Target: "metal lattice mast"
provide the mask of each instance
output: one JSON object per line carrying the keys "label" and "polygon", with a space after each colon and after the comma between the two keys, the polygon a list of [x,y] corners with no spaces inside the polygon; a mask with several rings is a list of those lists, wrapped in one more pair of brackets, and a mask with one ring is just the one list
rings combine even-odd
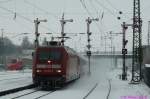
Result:
{"label": "metal lattice mast", "polygon": [[148,37],[147,42],[149,46],[150,44],[150,21],[148,21]]}
{"label": "metal lattice mast", "polygon": [[132,82],[139,82],[142,78],[141,70],[142,58],[142,51],[141,36],[141,31],[142,23],[140,15],[140,0],[134,0],[133,16],[133,55],[132,59],[133,57],[132,62]]}

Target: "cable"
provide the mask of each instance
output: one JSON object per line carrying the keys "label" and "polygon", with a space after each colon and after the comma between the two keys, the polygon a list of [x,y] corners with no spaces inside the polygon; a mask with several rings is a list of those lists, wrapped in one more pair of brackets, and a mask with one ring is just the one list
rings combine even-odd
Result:
{"label": "cable", "polygon": [[109,9],[100,2],[97,0],[95,0],[96,4],[100,5],[102,7],[106,10],[112,15],[115,17],[116,17],[116,14],[114,13]]}
{"label": "cable", "polygon": [[13,14],[15,14],[20,17],[24,19],[29,22],[32,22],[33,23],[31,19],[28,18],[21,15],[20,14],[8,9],[1,6],[0,5],[0,9],[4,10]]}
{"label": "cable", "polygon": [[[13,14],[15,14],[21,18],[22,18],[27,21],[31,23],[33,23],[33,20],[30,19],[24,16],[23,16],[20,14],[8,9],[1,6],[0,5],[0,9],[4,10]],[[52,32],[55,32],[49,28],[42,25],[40,26]]]}
{"label": "cable", "polygon": [[[97,9],[93,3],[93,0],[89,0],[89,1],[91,5],[95,12],[96,10],[97,13],[98,15],[98,13]],[[102,24],[102,20],[100,21],[101,25],[103,25],[105,27],[107,27],[103,24]],[[104,33],[104,31],[105,30],[101,29],[102,33]],[[100,28],[100,24],[96,24],[99,26]],[[102,36],[103,35],[100,35],[100,39]],[[99,15],[98,17],[100,19],[101,19]],[[103,13],[104,13],[103,11],[102,15],[103,17]]]}
{"label": "cable", "polygon": [[[117,15],[114,13],[117,13],[110,10],[110,9],[103,5],[100,1],[96,0],[94,0],[96,3],[97,4],[104,8],[104,10],[105,10],[115,17],[117,20]],[[107,0],[107,4],[108,2],[110,6],[111,5],[116,11],[117,9],[119,13],[119,10],[113,6],[111,2],[108,0]],[[129,18],[130,17],[124,14],[125,16]],[[120,22],[119,23],[120,25]]]}
{"label": "cable", "polygon": [[80,0],[81,3],[84,8],[89,15],[92,16],[88,9],[87,8],[84,2],[82,1],[84,0]]}
{"label": "cable", "polygon": [[[84,8],[89,15],[93,18],[94,18],[90,12],[87,8],[83,0],[80,0],[81,3]],[[102,31],[103,32],[97,24],[96,22],[96,25],[97,27],[101,34]]]}
{"label": "cable", "polygon": [[[18,22],[18,20],[15,20],[15,23],[16,21],[19,27],[23,27],[22,26],[29,30],[32,31],[32,28],[22,22]],[[21,25],[21,26],[20,26],[20,25]]]}
{"label": "cable", "polygon": [[119,11],[121,11],[115,7],[109,0],[106,0],[107,3],[118,12]]}
{"label": "cable", "polygon": [[4,1],[0,1],[0,3],[5,3],[13,1],[14,0],[2,0]]}
{"label": "cable", "polygon": [[[94,0],[90,0],[90,3],[92,7],[94,10],[94,11],[98,12],[95,10],[97,10],[95,6],[92,1]],[[103,25],[105,27],[107,27],[103,24],[102,24],[102,20],[100,21],[101,25]],[[102,12],[102,17],[104,16],[104,12]],[[99,16],[98,15],[99,19],[101,19],[103,18],[99,18],[101,17]],[[104,32],[103,29],[102,31]]]}
{"label": "cable", "polygon": [[[80,0],[81,3],[84,8],[89,15],[93,18],[92,14],[90,13],[85,4],[82,0]],[[104,32],[100,27],[98,23],[95,23],[96,26],[101,34],[105,33]],[[102,38],[102,35],[100,35],[100,38]],[[101,42],[100,44],[102,44]]]}
{"label": "cable", "polygon": [[46,14],[50,14],[50,15],[54,17],[52,18],[58,19],[58,17],[54,15],[43,9],[34,4],[33,4],[27,0],[24,0],[25,3],[31,6],[33,6],[39,10],[45,13]]}
{"label": "cable", "polygon": [[[102,7],[106,10],[108,11],[106,12],[108,12],[116,18],[117,18],[116,14],[117,13],[110,10],[110,9],[103,5],[100,1],[96,0],[95,0],[96,4],[100,5]],[[108,2],[109,4],[110,5],[119,12],[121,10],[119,10],[112,5],[110,1],[107,0],[107,4]],[[130,18],[129,17],[129,16],[126,15],[126,17]],[[125,14],[124,13],[124,15],[125,15]]]}
{"label": "cable", "polygon": [[93,9],[94,9],[94,12],[95,10],[98,15],[97,8],[94,6],[93,1],[93,0],[89,0],[90,4],[91,4]]}
{"label": "cable", "polygon": [[[104,10],[108,10],[106,11],[108,12],[116,18],[117,18],[116,14],[110,10],[110,9],[105,6],[100,2],[97,0],[93,0],[97,3],[96,4],[100,5],[103,9],[104,7]],[[104,24],[102,25],[106,27]]]}
{"label": "cable", "polygon": [[66,13],[66,10],[67,2],[68,1],[64,0],[63,5],[63,13]]}
{"label": "cable", "polygon": [[[111,6],[111,7],[117,11],[118,14],[120,11],[121,10],[117,8],[108,0],[105,1]],[[127,17],[129,18],[129,16],[127,14],[123,13],[121,14],[123,14]]]}

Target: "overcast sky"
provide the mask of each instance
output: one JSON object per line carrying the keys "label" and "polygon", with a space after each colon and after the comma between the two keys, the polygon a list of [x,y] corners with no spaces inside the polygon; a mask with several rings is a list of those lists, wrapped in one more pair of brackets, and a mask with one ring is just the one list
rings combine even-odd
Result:
{"label": "overcast sky", "polygon": [[[68,19],[72,19],[75,21],[72,23],[67,23],[65,26],[65,32],[68,33],[79,33],[86,32],[86,24],[85,20],[89,17],[94,18],[100,18],[99,22],[93,22],[91,25],[91,32],[93,33],[91,37],[92,41],[91,41],[93,49],[93,50],[97,50],[104,51],[105,49],[105,44],[106,46],[106,50],[109,51],[110,49],[110,43],[111,45],[109,38],[108,40],[107,38],[105,43],[104,37],[109,37],[109,31],[113,31],[114,33],[118,33],[122,31],[121,24],[122,22],[126,22],[129,24],[133,23],[132,22],[133,12],[133,0],[82,0],[82,4],[80,0],[0,0],[0,28],[4,28],[4,36],[10,37],[14,37],[10,39],[16,44],[20,44],[21,41],[24,35],[16,36],[15,35],[26,32],[29,33],[33,33],[29,35],[27,35],[32,43],[33,41],[35,36],[34,35],[35,29],[33,21],[37,18],[42,19],[46,19],[49,21],[48,22],[40,24],[39,31],[41,34],[40,40],[43,40],[43,37],[46,36],[50,39],[51,35],[46,35],[41,33],[44,33],[49,32],[56,33],[60,33],[61,29],[59,20],[61,19],[62,13],[65,13],[65,18]],[[141,0],[141,15],[143,22],[143,34],[142,36],[143,40],[143,44],[147,44],[148,21],[150,20],[150,15],[149,11],[150,5],[150,0]],[[66,41],[66,45],[68,45],[78,50],[81,49],[85,49],[86,43],[87,35],[80,35],[76,36],[72,36],[71,39],[70,39]],[[113,46],[115,46],[117,50],[121,50],[122,45],[122,37],[123,36],[119,35],[117,36],[113,36],[114,40],[113,41]],[[127,38],[129,41],[128,45],[128,49],[131,50],[132,46],[132,30],[130,26],[127,32]],[[123,12],[123,14],[119,14],[119,10]],[[118,20],[117,17],[121,17],[121,20]],[[54,34],[55,37],[59,34]]]}

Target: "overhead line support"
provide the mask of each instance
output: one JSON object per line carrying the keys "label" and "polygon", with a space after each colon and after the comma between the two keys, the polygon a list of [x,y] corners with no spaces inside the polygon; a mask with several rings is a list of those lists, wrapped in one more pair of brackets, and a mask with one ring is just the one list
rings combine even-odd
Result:
{"label": "overhead line support", "polygon": [[140,9],[140,0],[134,0],[133,5],[134,6],[133,11],[133,48],[132,63],[132,78],[131,82],[136,83],[140,82],[142,79],[142,73],[141,69],[142,63],[142,37],[141,39],[142,32],[141,34],[142,30],[142,22],[140,14],[141,14]]}

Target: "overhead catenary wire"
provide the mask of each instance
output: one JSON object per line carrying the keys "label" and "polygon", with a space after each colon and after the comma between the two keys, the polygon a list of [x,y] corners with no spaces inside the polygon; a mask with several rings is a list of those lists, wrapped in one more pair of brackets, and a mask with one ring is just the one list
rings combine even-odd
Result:
{"label": "overhead catenary wire", "polygon": [[[97,12],[97,14],[99,14],[96,7],[93,2],[93,0],[89,0],[91,5],[93,9],[93,10]],[[98,16],[98,17],[100,20],[101,25],[103,25],[105,27],[107,27],[103,24],[102,24],[102,20],[104,15],[104,12],[102,12],[101,16]],[[101,40],[101,39],[103,35],[103,33],[105,33],[103,29],[101,29],[102,32],[100,36],[100,40]],[[100,41],[100,42],[100,46],[103,42],[104,41]],[[101,26],[99,24],[98,23],[99,27]]]}
{"label": "overhead catenary wire", "polygon": [[25,3],[36,8],[37,9],[43,12],[48,15],[51,15],[53,18],[58,19],[58,17],[56,15],[52,14],[49,12],[38,6],[32,3],[27,0],[24,0]]}
{"label": "overhead catenary wire", "polygon": [[[105,10],[108,12],[117,19],[118,15],[117,17],[116,10],[117,12],[119,15],[120,10],[118,9],[114,6],[112,4],[109,0],[106,0],[106,1],[111,7],[115,9],[116,11],[115,12],[111,10],[100,2],[99,0],[94,0],[96,3],[97,4],[101,6],[103,9],[104,7],[104,11]],[[125,13],[121,13],[123,14],[127,17],[129,18],[130,17],[125,14]],[[122,11],[121,10],[121,12],[122,12]]]}
{"label": "overhead catenary wire", "polygon": [[[94,0],[96,4],[100,5],[102,8],[113,16],[114,16],[116,20],[118,16],[117,17],[116,10],[119,15],[120,10],[116,7],[108,0],[105,1],[109,4],[109,5],[115,9],[115,11],[113,11],[106,6],[102,4],[104,3],[102,3],[98,0]],[[125,16],[129,18],[127,19],[132,19],[124,13],[121,14]],[[121,23],[119,22],[118,20],[119,24]],[[104,24],[103,23],[103,25],[104,25]],[[105,27],[106,27],[106,26],[105,25]],[[114,26],[113,25],[113,27],[114,27]]]}
{"label": "overhead catenary wire", "polygon": [[[15,15],[31,23],[33,23],[33,19],[32,21],[31,19],[24,16],[18,13],[13,11],[14,10],[10,10],[4,7],[0,6],[0,10],[1,9],[10,13],[15,14],[17,14]],[[52,32],[56,32],[51,29],[42,25],[40,26]]]}
{"label": "overhead catenary wire", "polygon": [[[86,6],[83,0],[80,0],[80,1],[82,5],[86,11],[90,16],[90,17],[94,18]],[[96,22],[96,25],[100,33],[104,32],[100,29],[100,28]]]}
{"label": "overhead catenary wire", "polygon": [[93,1],[94,0],[89,0],[91,5],[92,5],[92,8],[96,11],[97,15],[98,13],[96,6],[94,6]]}
{"label": "overhead catenary wire", "polygon": [[[104,16],[104,11],[102,12],[102,15],[101,15],[101,21],[100,21],[101,25],[103,25],[105,28],[108,28],[104,25],[104,23],[102,24],[102,20]],[[90,1],[91,3],[90,3],[92,7],[93,8],[96,10],[95,5],[93,4],[93,0],[92,1]],[[101,30],[102,33],[105,33],[104,30]],[[92,15],[91,16],[92,16]],[[100,18],[100,17],[99,17]],[[99,25],[99,24],[98,25]],[[99,26],[100,27],[100,26]],[[101,36],[102,36],[102,35]]]}
{"label": "overhead catenary wire", "polygon": [[10,10],[4,7],[0,6],[0,9],[4,10],[10,13],[15,14],[16,13],[16,15],[20,17],[29,22],[33,22],[32,23],[34,22],[30,19],[26,17],[21,15],[21,14],[15,12],[12,10]]}
{"label": "overhead catenary wire", "polygon": [[66,0],[62,0],[64,1],[63,4],[63,12],[65,15],[66,11],[67,1]]}
{"label": "overhead catenary wire", "polygon": [[111,7],[117,11],[121,11],[119,9],[112,4],[109,0],[105,0]]}
{"label": "overhead catenary wire", "polygon": [[0,1],[0,5],[2,3],[5,3],[13,1],[14,0],[2,0],[4,1]]}
{"label": "overhead catenary wire", "polygon": [[[84,1],[81,0],[80,1],[82,5],[86,11],[92,18],[94,18],[86,6]],[[98,29],[100,33],[99,34],[101,34],[100,36],[100,38],[102,38],[102,34],[106,32],[104,32],[105,31],[100,28],[100,25],[98,23],[95,23],[96,26]],[[100,46],[104,42],[100,41],[101,43]],[[101,39],[100,39],[101,40]]]}
{"label": "overhead catenary wire", "polygon": [[26,24],[22,23],[24,22],[20,22],[17,20],[14,21],[17,22],[18,25],[21,29],[21,27],[25,27],[27,30],[32,31],[34,29],[32,28]]}
{"label": "overhead catenary wire", "polygon": [[[100,14],[102,15],[97,17],[100,19],[101,19],[100,21],[101,25],[104,25],[102,26],[107,27],[103,24],[102,24],[102,20],[104,18],[104,11]],[[93,9],[97,12],[96,10],[97,10],[95,7],[94,3],[93,5],[93,0],[90,0],[90,3]],[[103,29],[102,31],[104,32]]]}
{"label": "overhead catenary wire", "polygon": [[105,10],[115,17],[116,17],[116,14],[110,10],[110,9],[103,5],[100,1],[96,0],[93,1],[97,2],[95,3],[101,6],[103,9],[104,7],[104,11]]}
{"label": "overhead catenary wire", "polygon": [[81,3],[84,8],[89,15],[92,16],[88,9],[87,8],[83,0],[80,0]]}
{"label": "overhead catenary wire", "polygon": [[[110,1],[111,0],[105,0],[117,13],[122,12],[122,11],[113,5]],[[122,14],[129,18],[131,18],[126,14],[128,13],[124,13],[124,11]]]}
{"label": "overhead catenary wire", "polygon": [[[119,15],[119,10],[112,5],[111,2],[107,1],[107,4],[108,2],[110,6],[111,5],[115,10],[115,11],[111,9],[110,10],[107,6],[103,5],[104,4],[97,0],[94,0],[96,4],[100,5],[104,10],[108,12],[117,19],[116,11],[117,11]],[[102,25],[106,27],[104,24]]]}

